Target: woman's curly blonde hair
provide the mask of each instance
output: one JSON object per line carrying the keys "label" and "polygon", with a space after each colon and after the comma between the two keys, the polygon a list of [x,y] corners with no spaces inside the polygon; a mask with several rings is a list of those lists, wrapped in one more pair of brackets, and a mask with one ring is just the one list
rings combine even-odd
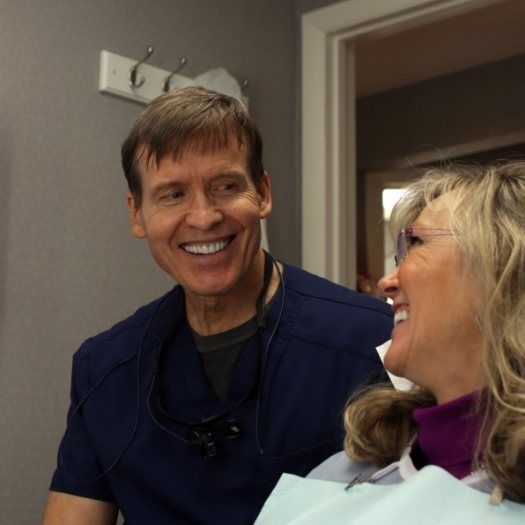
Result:
{"label": "woman's curly blonde hair", "polygon": [[[511,162],[488,167],[470,166],[453,166],[443,169],[431,169],[407,188],[407,193],[394,209],[391,222],[396,231],[411,224],[429,202],[452,190],[458,197],[457,204],[451,212],[452,229],[458,236],[458,243],[463,251],[468,270],[473,276],[477,286],[480,309],[479,320],[482,332],[482,362],[488,394],[483,396],[484,426],[481,432],[487,438],[479,441],[477,465],[482,463],[505,496],[518,501],[525,501],[525,162]],[[351,458],[383,466],[398,459],[418,430],[411,414],[414,408],[430,403],[434,399],[430,392],[418,387],[406,392],[395,391],[390,387],[376,387],[363,392],[355,399],[350,401],[345,411],[345,449]]]}

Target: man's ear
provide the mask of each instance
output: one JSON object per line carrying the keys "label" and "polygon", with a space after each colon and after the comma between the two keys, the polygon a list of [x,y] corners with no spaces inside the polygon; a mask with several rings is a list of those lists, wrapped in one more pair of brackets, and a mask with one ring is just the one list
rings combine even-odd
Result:
{"label": "man's ear", "polygon": [[259,196],[259,200],[260,218],[263,219],[267,218],[270,214],[272,210],[271,184],[269,174],[265,171],[257,187],[257,192]]}
{"label": "man's ear", "polygon": [[140,209],[140,207],[137,207],[135,199],[131,192],[128,192],[127,197],[127,203],[130,220],[131,231],[135,237],[142,239],[146,237],[146,233],[145,228]]}

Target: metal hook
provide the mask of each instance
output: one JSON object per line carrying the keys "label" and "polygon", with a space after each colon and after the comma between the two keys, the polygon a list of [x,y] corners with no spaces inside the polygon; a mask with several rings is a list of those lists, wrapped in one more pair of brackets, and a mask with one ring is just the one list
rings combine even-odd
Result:
{"label": "metal hook", "polygon": [[151,56],[155,49],[154,46],[147,46],[146,54],[139,62],[134,65],[130,71],[129,80],[130,87],[134,89],[141,87],[145,83],[145,78],[141,76],[140,80],[137,79],[138,67],[147,60]]}
{"label": "metal hook", "polygon": [[168,76],[164,79],[163,86],[163,91],[167,93],[170,89],[170,82],[173,76],[179,72],[186,65],[187,61],[186,57],[181,57],[180,59],[179,66]]}

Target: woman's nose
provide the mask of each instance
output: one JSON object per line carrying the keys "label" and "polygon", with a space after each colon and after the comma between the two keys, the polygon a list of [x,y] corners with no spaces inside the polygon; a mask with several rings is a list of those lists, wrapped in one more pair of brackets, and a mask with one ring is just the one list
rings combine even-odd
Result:
{"label": "woman's nose", "polygon": [[386,298],[392,298],[397,293],[399,289],[398,272],[398,266],[393,271],[388,274],[384,276],[379,280],[378,285],[382,295]]}

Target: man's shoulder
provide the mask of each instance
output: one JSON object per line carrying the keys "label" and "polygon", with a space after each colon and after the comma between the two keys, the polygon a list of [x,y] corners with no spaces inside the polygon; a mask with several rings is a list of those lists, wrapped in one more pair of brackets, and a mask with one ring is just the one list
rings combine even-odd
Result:
{"label": "man's shoulder", "polygon": [[384,302],[377,299],[355,291],[299,268],[291,265],[286,265],[285,270],[286,278],[286,286],[289,290],[308,298],[315,300],[325,301],[335,306],[339,305],[344,308],[351,308],[367,310],[390,318],[392,314],[389,306]]}
{"label": "man's shoulder", "polygon": [[339,350],[350,354],[380,362],[375,348],[390,338],[392,327],[392,312],[387,304],[379,300],[351,290],[303,270],[292,266],[286,266],[284,279],[286,292],[293,317],[289,324],[291,335],[311,344],[311,348]]}
{"label": "man's shoulder", "polygon": [[134,354],[152,323],[157,318],[161,316],[170,306],[173,290],[149,303],[138,308],[133,314],[118,322],[108,329],[87,339],[76,352],[74,356],[74,360],[88,360],[90,371],[103,370]]}
{"label": "man's shoulder", "polygon": [[173,291],[171,291],[158,298],[146,304],[141,306],[131,315],[115,324],[108,329],[92,337],[91,340],[95,342],[102,342],[116,338],[137,330],[141,331],[151,320],[156,314],[164,310],[167,306],[167,302]]}

